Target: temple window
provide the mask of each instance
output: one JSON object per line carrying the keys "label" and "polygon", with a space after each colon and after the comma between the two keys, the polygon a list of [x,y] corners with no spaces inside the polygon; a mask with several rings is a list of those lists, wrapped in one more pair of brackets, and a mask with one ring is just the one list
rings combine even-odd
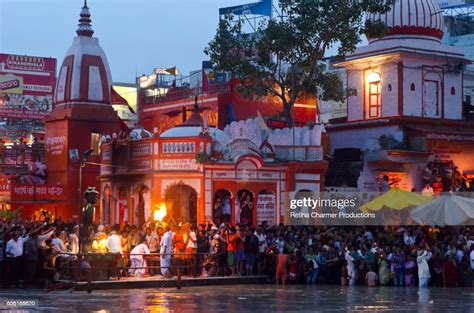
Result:
{"label": "temple window", "polygon": [[423,81],[423,107],[422,112],[423,116],[428,117],[438,117],[440,116],[441,88],[440,84],[441,80],[441,74],[436,71],[429,71],[424,74]]}
{"label": "temple window", "polygon": [[377,118],[381,116],[381,77],[379,73],[372,71],[366,75],[366,110],[367,108],[366,114],[366,118]]}

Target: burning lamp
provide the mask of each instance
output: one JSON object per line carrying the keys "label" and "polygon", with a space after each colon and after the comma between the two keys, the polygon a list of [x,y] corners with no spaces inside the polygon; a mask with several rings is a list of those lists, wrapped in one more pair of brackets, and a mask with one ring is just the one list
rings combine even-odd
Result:
{"label": "burning lamp", "polygon": [[162,202],[163,203],[157,204],[155,205],[155,209],[153,213],[153,217],[154,221],[157,221],[162,222],[164,217],[167,215],[167,211],[166,204]]}

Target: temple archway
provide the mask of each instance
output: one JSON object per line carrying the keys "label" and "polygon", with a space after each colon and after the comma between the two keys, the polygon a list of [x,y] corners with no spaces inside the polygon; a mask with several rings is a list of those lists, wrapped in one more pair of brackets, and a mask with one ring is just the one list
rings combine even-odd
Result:
{"label": "temple archway", "polygon": [[187,185],[183,184],[178,184],[169,187],[166,192],[165,199],[168,211],[168,215],[165,219],[172,223],[189,222],[193,224],[197,224],[197,200],[198,196],[196,191],[191,187]]}
{"label": "temple archway", "polygon": [[231,192],[225,189],[220,189],[215,192],[214,197],[212,216],[213,222],[218,225],[222,223],[232,223],[232,207],[231,200],[232,196]]}
{"label": "temple archway", "polygon": [[247,189],[241,189],[236,193],[235,202],[235,211],[236,215],[235,217],[236,223],[247,224],[245,225],[250,225],[254,224],[255,218],[256,217],[254,208],[254,204],[255,198],[254,194],[251,190]]}

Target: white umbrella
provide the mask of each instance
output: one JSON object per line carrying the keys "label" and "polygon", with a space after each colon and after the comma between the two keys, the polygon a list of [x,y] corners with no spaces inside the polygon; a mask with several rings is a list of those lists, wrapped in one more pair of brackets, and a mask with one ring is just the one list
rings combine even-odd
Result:
{"label": "white umbrella", "polygon": [[474,219],[474,199],[453,195],[443,195],[425,204],[422,204],[414,208],[411,212],[411,216],[413,220],[420,224],[441,226],[448,225],[461,225],[470,219]]}

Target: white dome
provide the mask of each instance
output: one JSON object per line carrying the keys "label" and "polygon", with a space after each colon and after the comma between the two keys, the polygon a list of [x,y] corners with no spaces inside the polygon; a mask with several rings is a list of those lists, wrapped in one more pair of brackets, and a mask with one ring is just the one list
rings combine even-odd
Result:
{"label": "white dome", "polygon": [[[443,35],[443,14],[438,5],[437,0],[395,0],[395,2],[390,10],[384,14],[379,13],[375,14],[372,13],[367,15],[367,19],[373,22],[380,21],[384,22],[388,29],[388,33],[384,36],[399,35],[405,35],[428,36],[440,40]],[[371,41],[372,37],[368,39]]]}
{"label": "white dome", "polygon": [[130,131],[130,138],[133,140],[137,140],[151,138],[153,137],[153,134],[142,127],[138,127],[133,129]]}

